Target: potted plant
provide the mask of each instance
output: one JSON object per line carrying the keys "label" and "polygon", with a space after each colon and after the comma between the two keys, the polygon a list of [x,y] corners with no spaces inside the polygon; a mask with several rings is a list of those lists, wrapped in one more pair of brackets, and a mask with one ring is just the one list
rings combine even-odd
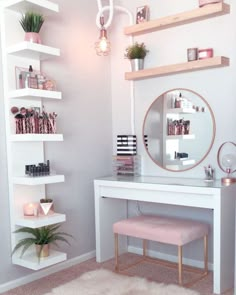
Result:
{"label": "potted plant", "polygon": [[44,23],[44,19],[43,15],[33,12],[26,12],[19,21],[22,27],[25,32],[25,41],[29,41],[34,43],[38,43],[41,44],[41,40],[39,34],[39,32],[41,28],[43,23]]}
{"label": "potted plant", "polygon": [[134,70],[134,71],[143,69],[144,65],[144,59],[149,51],[146,48],[145,44],[144,43],[140,43],[136,42],[134,44],[129,46],[126,48],[125,57],[129,59],[131,62],[132,70]]}
{"label": "potted plant", "polygon": [[24,227],[18,229],[13,233],[23,233],[30,234],[30,236],[20,239],[15,246],[12,252],[12,255],[18,250],[23,247],[20,257],[22,257],[27,250],[33,245],[35,245],[38,258],[45,257],[49,256],[49,244],[53,244],[57,246],[57,241],[62,241],[70,245],[70,244],[65,237],[72,237],[71,235],[64,232],[57,231],[59,230],[60,224],[55,224],[57,225],[50,225],[38,228],[34,228]]}
{"label": "potted plant", "polygon": [[42,210],[42,212],[45,216],[46,215],[51,211],[52,214],[53,212],[53,200],[50,198],[45,197],[45,198],[40,199],[40,206]]}

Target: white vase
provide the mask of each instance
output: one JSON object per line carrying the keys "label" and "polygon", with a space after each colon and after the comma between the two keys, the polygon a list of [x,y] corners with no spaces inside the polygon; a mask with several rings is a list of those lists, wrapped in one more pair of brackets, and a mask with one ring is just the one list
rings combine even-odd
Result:
{"label": "white vase", "polygon": [[42,211],[44,215],[48,215],[48,213],[49,213],[51,208],[53,204],[53,202],[49,203],[40,203],[40,205],[42,209]]}
{"label": "white vase", "polygon": [[132,71],[138,71],[143,69],[144,67],[144,59],[132,59],[130,60],[131,64]]}

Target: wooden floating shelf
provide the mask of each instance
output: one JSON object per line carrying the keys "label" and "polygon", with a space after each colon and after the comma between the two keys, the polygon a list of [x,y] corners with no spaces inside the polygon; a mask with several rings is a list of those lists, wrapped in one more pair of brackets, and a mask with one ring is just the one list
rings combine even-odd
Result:
{"label": "wooden floating shelf", "polygon": [[54,250],[50,249],[50,254],[48,257],[42,258],[39,260],[35,252],[29,253],[30,254],[25,253],[22,258],[18,257],[17,256],[18,252],[16,255],[15,254],[12,260],[13,264],[15,264],[32,269],[33,270],[39,270],[44,268],[66,260],[68,258],[67,257],[66,253],[59,252]]}
{"label": "wooden floating shelf", "polygon": [[56,57],[60,56],[60,49],[40,44],[25,41],[18,43],[7,48],[7,53],[13,55],[26,58],[44,60],[54,57]]}
{"label": "wooden floating shelf", "polygon": [[154,77],[158,77],[167,75],[171,75],[175,74],[195,71],[213,68],[230,66],[229,65],[229,58],[221,56],[217,56],[219,57],[215,57],[199,60],[188,62],[177,64],[170,65],[147,69],[141,70],[140,71],[128,72],[125,73],[125,79],[128,80],[136,80]]}
{"label": "wooden floating shelf", "polygon": [[38,228],[40,227],[54,224],[64,222],[66,221],[66,217],[65,214],[54,213],[54,214],[43,216],[33,217],[35,216],[24,216],[19,218],[15,221],[15,225],[20,226],[28,227],[33,228]]}
{"label": "wooden floating shelf", "polygon": [[59,8],[58,4],[56,4],[47,0],[7,0],[3,1],[4,8],[7,8],[17,12],[24,13],[28,11],[32,11],[45,15],[47,15],[52,12],[59,12]]}
{"label": "wooden floating shelf", "polygon": [[230,6],[225,3],[215,3],[217,4],[212,4],[204,6],[203,7],[188,11],[169,16],[161,18],[155,20],[151,20],[143,23],[125,27],[124,32],[127,35],[132,35],[145,33],[155,31],[161,30],[173,27],[206,19],[230,13]]}
{"label": "wooden floating shelf", "polygon": [[62,93],[58,91],[53,91],[37,89],[29,88],[25,88],[23,89],[19,89],[11,91],[8,93],[8,97],[11,98],[21,98],[26,99],[32,97],[42,98],[57,99],[61,99],[62,97]]}
{"label": "wooden floating shelf", "polygon": [[10,140],[16,142],[33,142],[50,141],[63,141],[63,135],[61,134],[14,134],[16,135],[11,135]]}
{"label": "wooden floating shelf", "polygon": [[26,185],[40,185],[58,183],[66,181],[64,175],[48,175],[50,176],[35,177],[21,176],[17,177],[13,177],[13,184]]}

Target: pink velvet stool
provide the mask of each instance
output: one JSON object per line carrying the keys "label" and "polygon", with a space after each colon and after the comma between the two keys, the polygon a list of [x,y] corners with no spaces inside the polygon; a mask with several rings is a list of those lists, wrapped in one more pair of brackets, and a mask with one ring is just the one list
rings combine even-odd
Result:
{"label": "pink velvet stool", "polygon": [[[208,274],[208,234],[209,228],[207,224],[201,222],[183,219],[159,216],[142,215],[119,221],[113,224],[113,229],[115,241],[115,270],[120,273],[118,257],[119,257],[118,250],[118,235],[123,235],[143,239],[143,258],[140,262],[147,259],[146,251],[147,240],[149,240],[178,246],[178,262],[179,284],[182,285],[188,286],[204,277]],[[182,273],[183,273],[182,256],[182,246],[200,238],[204,238],[204,268],[201,272],[201,276],[192,282],[190,283],[183,284]],[[186,267],[186,269],[194,271],[200,271],[195,268]],[[159,261],[156,258],[155,261]],[[131,265],[130,267],[135,265]]]}

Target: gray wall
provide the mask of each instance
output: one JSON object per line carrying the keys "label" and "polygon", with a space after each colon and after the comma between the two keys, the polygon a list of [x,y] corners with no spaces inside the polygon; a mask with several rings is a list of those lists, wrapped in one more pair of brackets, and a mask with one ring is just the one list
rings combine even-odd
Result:
{"label": "gray wall", "polygon": [[[63,244],[59,250],[66,251],[69,259],[85,254],[95,249],[94,199],[93,192],[93,178],[111,174],[112,139],[111,104],[110,83],[108,83],[110,75],[109,58],[97,57],[93,47],[99,33],[95,24],[95,18],[97,11],[96,1],[55,0],[54,2],[59,4],[60,12],[49,18],[43,26],[41,34],[44,43],[61,49],[61,57],[43,63],[42,67],[44,72],[52,76],[57,82],[57,87],[63,94],[63,100],[55,102],[45,101],[46,111],[56,111],[58,115],[58,133],[64,133],[64,142],[45,144],[45,150],[46,158],[51,160],[58,173],[65,174],[65,183],[47,186],[47,194],[53,197],[58,212],[65,213],[68,220],[63,224],[63,228],[74,236],[75,240],[71,242],[71,248]],[[4,242],[1,246],[0,281],[0,285],[32,273],[32,271],[11,264],[10,253],[10,233],[7,176],[3,100],[1,94],[0,105],[0,132],[1,136],[0,147],[0,173],[1,177],[0,186],[0,205],[1,209],[0,220],[0,236]]]}

